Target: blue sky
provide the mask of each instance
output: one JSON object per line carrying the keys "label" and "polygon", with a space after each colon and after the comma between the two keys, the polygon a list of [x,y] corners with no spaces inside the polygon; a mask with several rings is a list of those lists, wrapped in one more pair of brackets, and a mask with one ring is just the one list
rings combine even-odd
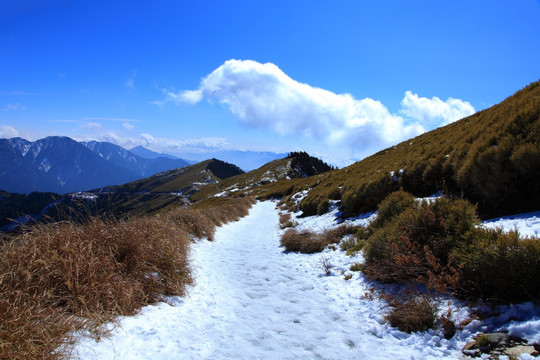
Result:
{"label": "blue sky", "polygon": [[28,1],[22,0],[0,3],[0,137],[20,136],[32,140],[51,135],[66,135],[76,139],[110,141],[129,148],[138,145],[174,154],[232,149],[287,151],[304,150],[336,163],[346,163],[346,159],[361,158],[383,148],[495,104],[540,77],[540,1],[340,1],[166,1]]}

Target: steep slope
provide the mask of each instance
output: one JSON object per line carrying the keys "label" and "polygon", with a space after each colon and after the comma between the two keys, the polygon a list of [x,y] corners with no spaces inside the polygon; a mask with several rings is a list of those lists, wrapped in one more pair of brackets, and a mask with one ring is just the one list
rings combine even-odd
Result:
{"label": "steep slope", "polygon": [[16,146],[12,146],[9,139],[0,139],[0,189],[10,192],[20,192],[27,193],[33,191],[44,191],[48,188],[52,188],[57,186],[47,178],[42,177],[39,170],[34,167],[31,161],[22,155],[22,150],[25,146],[24,139],[16,139]]}
{"label": "steep slope", "polygon": [[339,200],[346,216],[351,216],[376,209],[377,204],[389,193],[401,188],[418,196],[426,196],[441,190],[457,196],[462,196],[477,204],[482,218],[537,210],[540,202],[540,124],[540,82],[535,82],[499,104],[461,120],[386,149],[348,167],[301,180],[290,180],[266,185],[249,192],[264,197],[274,196],[285,197],[299,191],[311,189],[299,205],[306,215],[327,212],[329,200]]}

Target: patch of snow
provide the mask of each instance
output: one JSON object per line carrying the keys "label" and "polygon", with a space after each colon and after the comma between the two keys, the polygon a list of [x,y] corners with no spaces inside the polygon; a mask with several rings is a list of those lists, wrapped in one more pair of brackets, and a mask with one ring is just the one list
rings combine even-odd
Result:
{"label": "patch of snow", "polygon": [[430,204],[440,198],[443,197],[442,191],[438,191],[438,192],[427,197],[419,198],[414,199],[418,202],[424,201]]}
{"label": "patch of snow", "polygon": [[48,158],[44,158],[41,162],[38,168],[43,171],[46,172],[48,172],[51,168],[52,167]]}
{"label": "patch of snow", "polygon": [[73,198],[77,198],[87,200],[96,200],[98,196],[92,193],[84,192],[77,192],[72,195]]}
{"label": "patch of snow", "polygon": [[24,145],[21,150],[22,150],[22,156],[26,156],[26,155],[30,149],[31,148],[31,144],[26,144],[28,145]]}
{"label": "patch of snow", "polygon": [[513,230],[517,230],[521,236],[537,237],[540,236],[540,210],[535,212],[532,212],[503,217],[496,219],[487,220],[482,223],[482,227],[495,229],[496,228],[501,228],[502,230],[507,232]]}

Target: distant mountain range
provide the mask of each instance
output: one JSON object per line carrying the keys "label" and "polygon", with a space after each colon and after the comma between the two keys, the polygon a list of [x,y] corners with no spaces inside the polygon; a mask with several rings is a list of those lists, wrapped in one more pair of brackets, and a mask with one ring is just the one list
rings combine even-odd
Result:
{"label": "distant mountain range", "polygon": [[[132,153],[146,159],[156,159],[160,157],[171,159],[180,159],[180,158],[172,155],[155,152],[144,147],[139,145],[129,150]],[[196,163],[195,161],[185,160],[188,162],[192,163],[192,164]]]}
{"label": "distant mountain range", "polygon": [[[189,165],[187,161],[176,158],[157,156],[146,158],[111,143],[93,141],[87,142],[78,142],[68,137],[61,137],[53,136],[32,142],[21,138],[0,139],[0,190],[15,193],[28,193],[36,191],[45,192],[66,193],[93,189],[110,185],[117,185],[147,177],[160,172]],[[137,152],[142,153],[147,149],[139,148]]]}
{"label": "distant mountain range", "polygon": [[62,194],[99,188],[111,185],[118,185],[145,178],[164,171],[184,167],[212,158],[235,164],[242,169],[249,171],[273,160],[286,157],[287,154],[233,150],[199,154],[184,154],[182,158],[155,152],[140,146],[128,150],[112,143],[95,141],[78,142],[68,137],[52,136],[32,142],[21,138],[0,139],[0,189],[11,193],[50,192]]}

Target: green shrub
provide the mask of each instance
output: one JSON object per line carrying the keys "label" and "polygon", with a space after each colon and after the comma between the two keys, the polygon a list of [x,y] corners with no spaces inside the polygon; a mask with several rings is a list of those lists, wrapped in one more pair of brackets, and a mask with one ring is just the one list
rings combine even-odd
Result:
{"label": "green shrub", "polygon": [[445,291],[448,286],[453,288],[457,286],[457,272],[450,254],[454,246],[462,240],[467,232],[473,229],[478,222],[475,212],[475,207],[464,200],[452,200],[445,197],[432,202],[413,203],[400,214],[383,223],[382,227],[376,229],[368,239],[365,250],[366,258],[365,274],[375,280],[387,282],[423,281],[440,291]]}
{"label": "green shrub", "polygon": [[466,200],[458,199],[441,198],[434,201],[410,205],[400,214],[385,221],[381,227],[375,228],[369,237],[365,249],[366,262],[363,271],[369,278],[384,282],[396,282],[421,281],[437,291],[444,292],[450,289],[457,290],[462,296],[495,299],[499,301],[526,301],[540,299],[540,239],[520,239],[517,232],[504,233],[500,230],[488,230],[477,227],[479,223],[476,213],[476,208]]}
{"label": "green shrub", "polygon": [[528,239],[521,239],[516,231],[505,233],[500,230],[478,228],[468,233],[466,242],[455,248],[453,255],[460,269],[460,292],[464,295],[479,296],[483,298],[494,298],[501,301],[523,301],[540,299],[540,242],[538,238]]}
{"label": "green shrub", "polygon": [[402,213],[407,209],[412,207],[415,201],[415,197],[411,194],[401,190],[389,194],[378,206],[377,216],[374,221],[370,224],[370,229],[375,229],[383,227],[385,223],[391,220]]}

